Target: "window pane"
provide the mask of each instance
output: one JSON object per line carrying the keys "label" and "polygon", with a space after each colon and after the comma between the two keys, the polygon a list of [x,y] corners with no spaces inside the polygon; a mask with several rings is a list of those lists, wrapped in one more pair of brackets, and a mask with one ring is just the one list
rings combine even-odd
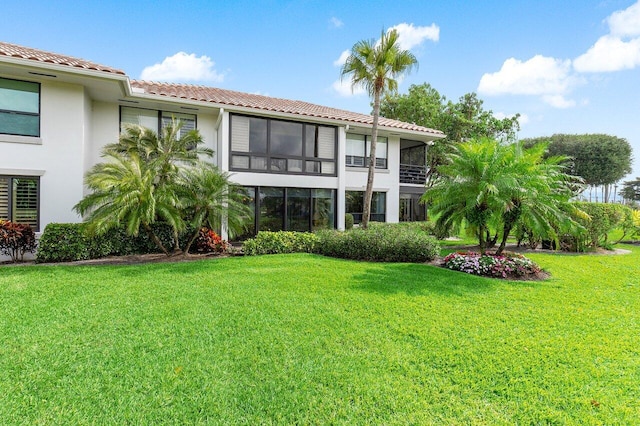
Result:
{"label": "window pane", "polygon": [[346,145],[346,155],[363,157],[365,152],[364,148],[365,144],[365,136],[359,135],[347,134]]}
{"label": "window pane", "polygon": [[318,127],[314,125],[305,125],[305,157],[318,157],[317,146],[317,137]]}
{"label": "window pane", "polygon": [[249,118],[250,133],[249,136],[249,144],[250,152],[255,153],[267,153],[267,120],[259,118]]}
{"label": "window pane", "polygon": [[170,112],[162,111],[161,127],[163,128],[170,124],[173,119],[179,120],[182,124],[182,126],[178,137],[182,137],[184,135],[188,132],[196,129],[196,116],[192,114],[187,114]]}
{"label": "window pane", "polygon": [[275,120],[271,120],[271,129],[270,150],[271,154],[275,154],[291,156],[302,156],[302,124]]}
{"label": "window pane", "polygon": [[248,169],[249,167],[249,156],[232,155],[232,162],[231,167],[233,168]]}
{"label": "window pane", "polygon": [[320,162],[318,161],[306,161],[305,171],[308,173],[320,173]]}
{"label": "window pane", "polygon": [[286,172],[287,160],[285,159],[272,158],[270,161],[270,170],[276,172]]}
{"label": "window pane", "polygon": [[251,166],[250,168],[254,170],[267,170],[267,159],[264,157],[260,157],[252,156],[251,159]]}
{"label": "window pane", "polygon": [[[158,130],[158,111],[154,110],[145,109],[129,107],[121,107],[121,123],[126,124],[133,124],[142,126],[150,129],[157,133]],[[124,130],[124,126],[122,126]]]}
{"label": "window pane", "polygon": [[39,116],[35,115],[25,115],[17,113],[0,112],[0,133],[25,136],[39,136]]}
{"label": "window pane", "polygon": [[321,229],[335,229],[335,190],[327,189],[314,189],[312,192],[312,230],[315,231]]}
{"label": "window pane", "polygon": [[333,175],[335,172],[335,163],[333,162],[322,161],[322,174],[329,174]]}
{"label": "window pane", "polygon": [[26,82],[0,78],[0,109],[4,110],[28,113],[39,114],[39,83]]}
{"label": "window pane", "polygon": [[256,191],[255,187],[245,187],[245,192],[247,196],[244,200],[244,204],[248,205],[251,211],[250,220],[246,225],[246,231],[241,235],[239,235],[235,238],[239,241],[247,239],[252,237],[256,234],[255,225],[255,195]]}
{"label": "window pane", "polygon": [[360,191],[345,191],[345,201],[346,207],[345,212],[353,215],[354,219],[354,223],[360,223],[362,220],[363,204],[363,197],[364,193]]}
{"label": "window pane", "polygon": [[290,172],[302,172],[302,166],[303,162],[302,160],[292,159],[288,159],[287,162],[287,170]]}
{"label": "window pane", "polygon": [[310,231],[310,189],[289,189],[287,192],[287,217],[288,225],[287,230],[292,231],[302,231],[300,232]]}
{"label": "window pane", "polygon": [[272,188],[267,187],[263,188],[260,188],[260,205],[259,226],[259,230],[264,231],[276,231],[283,230],[284,214],[284,190],[281,188]]}

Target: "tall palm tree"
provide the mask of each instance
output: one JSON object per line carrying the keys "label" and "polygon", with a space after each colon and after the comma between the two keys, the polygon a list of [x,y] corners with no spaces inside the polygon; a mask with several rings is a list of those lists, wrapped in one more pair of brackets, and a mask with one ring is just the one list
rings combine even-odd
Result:
{"label": "tall palm tree", "polygon": [[375,170],[375,159],[381,96],[387,91],[396,91],[398,84],[396,79],[417,66],[417,59],[409,51],[400,49],[398,41],[399,35],[395,29],[386,32],[382,31],[380,41],[370,40],[362,40],[355,44],[341,69],[341,78],[350,75],[352,89],[359,87],[364,87],[373,99],[373,120],[367,183],[364,201],[363,216],[361,226],[367,228],[369,222]]}
{"label": "tall palm tree", "polygon": [[169,254],[168,250],[154,232],[151,226],[159,217],[175,229],[180,230],[184,227],[176,196],[168,185],[157,186],[158,170],[150,166],[149,162],[142,158],[135,152],[125,154],[111,151],[103,153],[108,162],[96,164],[86,175],[85,183],[92,192],[75,205],[74,209],[86,219],[90,231],[102,233],[110,229],[124,225],[127,234],[136,236],[142,228],[163,253]]}
{"label": "tall palm tree", "polygon": [[228,173],[221,171],[213,165],[208,163],[201,163],[196,166],[183,169],[176,190],[178,196],[182,202],[182,210],[190,219],[189,223],[194,232],[189,238],[184,250],[185,256],[198,235],[200,228],[205,225],[212,229],[221,229],[224,224],[231,237],[242,233],[252,214],[250,207],[246,200],[245,190],[240,186],[230,182]]}

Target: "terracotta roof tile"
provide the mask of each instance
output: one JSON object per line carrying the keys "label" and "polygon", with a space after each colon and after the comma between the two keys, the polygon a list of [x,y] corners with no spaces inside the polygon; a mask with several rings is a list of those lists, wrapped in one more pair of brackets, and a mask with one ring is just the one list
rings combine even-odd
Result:
{"label": "terracotta roof tile", "polygon": [[123,71],[81,59],[58,54],[30,48],[4,42],[0,42],[0,56],[5,56],[47,63],[91,70],[107,72],[112,74],[125,75]]}
{"label": "terracotta roof tile", "polygon": [[[331,119],[367,125],[372,125],[374,118],[370,115],[362,114],[339,109],[322,106],[302,101],[290,100],[203,86],[183,84],[149,82],[132,80],[131,87],[143,89],[145,93],[160,96],[233,106],[251,108],[260,110],[292,114],[318,118]],[[444,132],[396,120],[380,117],[379,125],[385,127],[427,133],[437,136],[444,136]]]}

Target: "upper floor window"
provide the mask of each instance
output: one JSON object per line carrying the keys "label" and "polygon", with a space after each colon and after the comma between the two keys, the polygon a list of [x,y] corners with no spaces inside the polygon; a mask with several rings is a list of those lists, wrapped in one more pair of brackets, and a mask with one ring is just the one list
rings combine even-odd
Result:
{"label": "upper floor window", "polygon": [[5,176],[0,176],[0,219],[9,220],[13,222],[30,225],[35,231],[39,231],[39,177]]}
{"label": "upper floor window", "polygon": [[160,134],[161,130],[174,119],[182,121],[182,127],[178,136],[179,137],[189,131],[196,129],[196,115],[154,110],[123,106],[121,109],[121,124],[135,124],[152,129]]}
{"label": "upper floor window", "polygon": [[0,134],[40,137],[40,84],[31,82],[22,81],[0,78]]}
{"label": "upper floor window", "polygon": [[[371,136],[352,134],[347,134],[346,139],[346,165],[353,167],[367,167],[370,154],[370,148]],[[375,168],[387,169],[388,147],[388,141],[386,137],[379,137],[377,138],[376,151],[376,161]]]}
{"label": "upper floor window", "polygon": [[265,118],[244,116],[233,114],[231,118],[231,170],[246,170],[275,173],[312,174],[331,175],[336,176],[336,128],[318,125]]}

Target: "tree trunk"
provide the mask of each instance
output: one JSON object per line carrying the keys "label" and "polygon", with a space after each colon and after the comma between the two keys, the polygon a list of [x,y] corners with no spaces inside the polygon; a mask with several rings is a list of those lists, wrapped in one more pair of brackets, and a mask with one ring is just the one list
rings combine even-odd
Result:
{"label": "tree trunk", "polygon": [[[501,242],[496,252],[496,255],[501,255],[503,252],[506,246],[507,239],[510,233],[512,228],[512,224],[507,224],[505,223],[503,230],[503,234]],[[520,241],[518,241],[518,246],[520,245]]]}
{"label": "tree trunk", "polygon": [[364,198],[363,215],[361,225],[362,228],[367,229],[369,224],[371,210],[371,206],[373,190],[373,185],[375,172],[377,136],[379,116],[381,91],[377,89],[374,95],[373,118],[372,133],[370,145],[370,152],[368,172],[367,183]]}
{"label": "tree trunk", "polygon": [[198,236],[200,231],[200,228],[196,228],[198,229],[192,234],[187,243],[184,250],[183,255],[184,256],[186,257],[193,243]]}
{"label": "tree trunk", "polygon": [[145,223],[143,223],[143,227],[148,236],[149,236],[156,245],[156,246],[160,248],[163,253],[168,256],[169,256],[168,250],[165,248],[162,242],[153,231],[149,224]]}

